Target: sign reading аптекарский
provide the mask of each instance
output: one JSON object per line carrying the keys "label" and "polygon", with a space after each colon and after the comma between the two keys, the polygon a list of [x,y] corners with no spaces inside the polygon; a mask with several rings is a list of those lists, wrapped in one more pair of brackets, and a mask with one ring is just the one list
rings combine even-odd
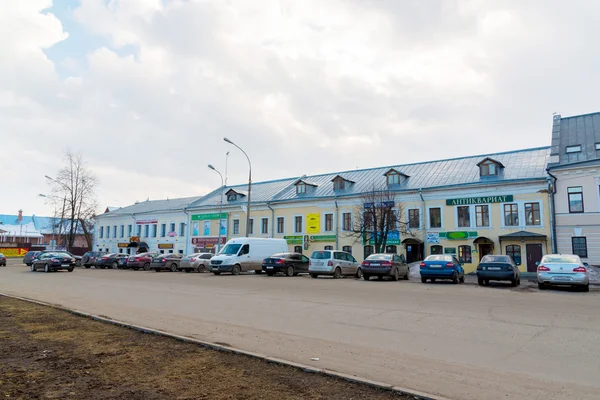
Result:
{"label": "sign reading \u0430\u043f\u0442\u0435\u043a\u0430\u0440\u0441\u043a\u0438\u0439", "polygon": [[446,205],[451,206],[470,205],[477,204],[498,203],[513,202],[513,195],[502,195],[500,196],[473,197],[466,198],[450,199],[446,199]]}

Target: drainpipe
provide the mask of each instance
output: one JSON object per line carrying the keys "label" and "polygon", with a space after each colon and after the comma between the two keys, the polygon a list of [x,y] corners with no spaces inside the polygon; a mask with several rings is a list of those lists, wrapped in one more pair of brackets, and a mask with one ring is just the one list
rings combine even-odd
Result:
{"label": "drainpipe", "polygon": [[426,215],[426,205],[425,200],[422,193],[422,188],[420,188],[418,192],[423,204],[423,259],[427,258],[426,251],[427,253],[426,242],[426,228],[427,224]]}
{"label": "drainpipe", "polygon": [[[189,228],[191,225],[190,216],[186,208],[182,209],[186,215],[186,222],[184,228],[185,248],[185,255],[191,254],[189,252],[188,245],[192,238],[188,238],[186,234],[185,236],[186,231],[189,232]],[[218,228],[220,234],[221,223],[220,214],[219,216],[218,223]],[[218,243],[218,246],[220,246],[220,243]]]}
{"label": "drainpipe", "polygon": [[548,178],[548,188],[550,204],[551,234],[552,250],[555,254],[558,252],[557,247],[556,226],[555,211],[555,201],[556,185],[557,177],[550,172],[550,168],[547,168],[546,171],[553,180],[553,182]]}
{"label": "drainpipe", "polygon": [[335,214],[336,230],[335,228],[336,236],[336,249],[339,249],[339,208],[337,198],[336,196],[334,200],[335,201],[336,215]]}
{"label": "drainpipe", "polygon": [[275,214],[274,210],[271,206],[270,203],[266,203],[267,207],[271,210],[271,238],[274,238],[275,230]]}

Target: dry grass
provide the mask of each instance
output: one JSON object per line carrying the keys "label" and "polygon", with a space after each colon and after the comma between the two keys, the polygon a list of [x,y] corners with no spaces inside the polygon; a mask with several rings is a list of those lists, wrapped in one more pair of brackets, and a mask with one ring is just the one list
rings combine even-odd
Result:
{"label": "dry grass", "polygon": [[309,373],[243,356],[211,350],[172,339],[149,335],[75,316],[66,312],[0,296],[0,397],[7,399],[182,399],[256,399],[272,400],[293,399],[407,399],[407,397],[336,379]]}

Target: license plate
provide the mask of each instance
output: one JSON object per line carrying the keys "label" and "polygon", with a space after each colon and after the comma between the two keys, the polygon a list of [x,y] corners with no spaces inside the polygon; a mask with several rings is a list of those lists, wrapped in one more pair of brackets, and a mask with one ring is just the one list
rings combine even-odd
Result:
{"label": "license plate", "polygon": [[441,265],[430,265],[431,268],[441,268]]}
{"label": "license plate", "polygon": [[314,265],[317,266],[321,266],[325,263],[321,262],[314,262]]}
{"label": "license plate", "polygon": [[62,267],[69,267],[69,264],[62,264]]}
{"label": "license plate", "polygon": [[220,268],[218,267],[213,266],[212,268],[213,270],[217,270]]}
{"label": "license plate", "polygon": [[378,263],[371,263],[370,266],[380,266],[380,264]]}
{"label": "license plate", "polygon": [[498,267],[489,267],[486,269],[491,270],[499,270],[502,268]]}
{"label": "license plate", "polygon": [[265,268],[269,269],[273,269],[273,267],[271,266],[269,266]]}
{"label": "license plate", "polygon": [[560,277],[554,277],[553,280],[565,281],[569,281],[571,279],[568,277],[564,277],[558,276]]}

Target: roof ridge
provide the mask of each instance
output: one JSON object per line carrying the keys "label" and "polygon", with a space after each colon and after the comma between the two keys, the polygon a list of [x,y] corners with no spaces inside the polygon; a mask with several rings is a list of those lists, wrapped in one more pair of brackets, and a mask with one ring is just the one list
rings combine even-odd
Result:
{"label": "roof ridge", "polygon": [[560,117],[561,120],[575,118],[589,116],[593,115],[600,114],[600,111],[596,111],[598,112],[585,113],[587,114],[574,115],[566,117]]}

